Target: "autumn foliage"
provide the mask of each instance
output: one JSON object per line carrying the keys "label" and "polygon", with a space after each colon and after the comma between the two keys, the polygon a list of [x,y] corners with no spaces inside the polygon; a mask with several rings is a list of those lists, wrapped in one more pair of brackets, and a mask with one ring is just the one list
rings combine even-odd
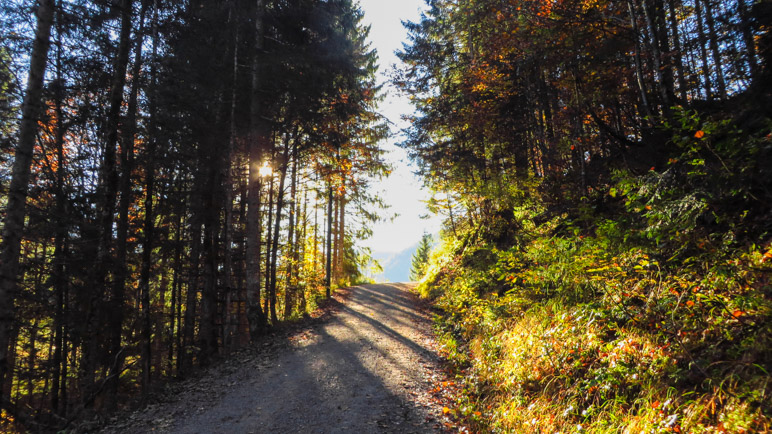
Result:
{"label": "autumn foliage", "polygon": [[772,207],[769,67],[769,2],[721,1],[437,1],[431,1],[421,22],[407,24],[412,39],[401,55],[406,65],[396,80],[412,96],[417,111],[404,144],[441,200],[434,200],[435,210],[447,217],[443,246],[435,251],[419,290],[445,311],[437,324],[446,356],[454,361],[463,389],[454,410],[475,432],[766,432],[772,425],[772,405],[769,399],[771,319],[769,265]]}

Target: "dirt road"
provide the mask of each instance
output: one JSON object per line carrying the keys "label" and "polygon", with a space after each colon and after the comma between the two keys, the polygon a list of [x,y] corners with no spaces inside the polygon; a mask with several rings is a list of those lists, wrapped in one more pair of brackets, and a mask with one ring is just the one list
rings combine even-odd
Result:
{"label": "dirt road", "polygon": [[355,287],[348,298],[330,318],[298,332],[272,351],[255,352],[232,361],[226,369],[207,373],[179,390],[166,402],[152,405],[104,432],[231,433],[413,433],[436,432],[442,425],[442,406],[431,397],[432,381],[438,378],[437,356],[432,349],[430,318],[417,307],[415,298],[404,284],[378,284]]}

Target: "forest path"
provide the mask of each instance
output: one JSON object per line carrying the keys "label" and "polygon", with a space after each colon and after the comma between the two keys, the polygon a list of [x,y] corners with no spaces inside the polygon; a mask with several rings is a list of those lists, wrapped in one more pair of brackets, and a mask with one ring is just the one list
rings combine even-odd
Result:
{"label": "forest path", "polygon": [[248,353],[222,369],[211,369],[168,395],[168,402],[153,404],[104,432],[229,433],[412,433],[435,432],[443,428],[442,406],[433,395],[442,376],[433,346],[430,317],[419,305],[408,284],[373,284],[350,288],[351,293],[332,316],[295,333],[272,350]]}

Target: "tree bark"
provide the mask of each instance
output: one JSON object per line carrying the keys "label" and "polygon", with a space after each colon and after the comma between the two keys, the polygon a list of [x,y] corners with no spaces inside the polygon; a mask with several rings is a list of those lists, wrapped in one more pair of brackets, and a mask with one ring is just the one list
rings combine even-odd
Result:
{"label": "tree bark", "polygon": [[333,214],[333,188],[331,184],[328,188],[327,214],[326,255],[326,266],[325,281],[326,295],[327,299],[331,299],[332,269],[332,248]]}
{"label": "tree bark", "polygon": [[203,283],[201,302],[201,312],[199,345],[200,351],[199,361],[201,365],[208,365],[211,356],[217,353],[218,347],[218,331],[216,326],[217,292],[217,235],[219,231],[220,209],[217,205],[221,202],[215,198],[218,188],[220,171],[218,157],[209,153],[211,149],[215,149],[213,136],[207,147],[207,157],[201,162],[207,167],[202,169],[206,182],[203,193],[203,200],[204,206],[202,210],[204,224],[203,249],[204,254]]}
{"label": "tree bark", "polygon": [[270,284],[269,288],[271,321],[275,324],[279,322],[276,310],[277,294],[277,262],[282,214],[284,203],[284,190],[287,172],[289,171],[289,162],[290,150],[293,145],[289,141],[295,142],[293,146],[297,146],[296,139],[297,141],[297,129],[292,137],[287,137],[284,151],[282,156],[281,173],[276,202],[276,219],[274,225],[274,233],[272,239],[270,271]]}
{"label": "tree bark", "polygon": [[118,219],[115,252],[115,271],[113,282],[111,301],[112,307],[109,322],[111,348],[109,349],[111,362],[110,379],[106,384],[107,404],[108,410],[113,410],[117,404],[117,399],[119,376],[123,368],[123,361],[126,353],[122,351],[122,332],[125,313],[125,292],[128,269],[127,262],[127,240],[129,232],[129,209],[133,199],[132,184],[132,178],[134,166],[134,147],[140,77],[142,62],[142,52],[145,10],[144,5],[140,15],[140,21],[134,61],[131,72],[132,80],[126,117],[122,126],[121,149],[120,159],[122,172],[120,179],[120,199],[118,209]]}
{"label": "tree bark", "polygon": [[334,215],[332,234],[333,239],[332,248],[332,281],[337,282],[339,275],[339,261],[340,245],[339,218],[340,200],[336,197],[334,197],[333,217]]}
{"label": "tree bark", "polygon": [[259,169],[268,140],[265,122],[262,118],[262,109],[260,91],[263,84],[261,75],[262,61],[264,49],[264,26],[263,19],[265,11],[265,0],[256,0],[254,17],[255,23],[255,42],[252,66],[252,88],[250,114],[250,122],[251,136],[249,142],[249,181],[247,203],[247,220],[246,224],[247,242],[246,252],[247,256],[246,278],[247,290],[247,313],[251,339],[255,340],[266,327],[266,318],[260,304],[260,224],[259,219],[260,197],[260,190]]}
{"label": "tree bark", "polygon": [[[314,235],[313,244],[312,267],[312,274],[317,275],[318,266],[319,250],[319,223],[318,219],[319,213],[319,199],[321,195],[318,189],[315,194],[314,215]],[[314,278],[314,286],[319,281]]]}
{"label": "tree bark", "polygon": [[643,0],[642,7],[650,35],[650,41],[648,45],[651,51],[656,77],[657,77],[656,84],[661,101],[663,113],[669,114],[672,103],[669,86],[672,86],[672,80],[668,80],[667,73],[668,67],[664,60],[663,52],[661,48],[662,45],[660,27],[661,23],[657,20],[658,14],[656,9],[659,5],[658,2],[653,4],[652,0]]}
{"label": "tree bark", "polygon": [[204,228],[203,246],[204,256],[204,275],[201,302],[201,312],[199,345],[200,349],[199,363],[203,366],[209,365],[210,356],[217,354],[217,330],[215,322],[216,318],[217,290],[216,284],[217,250],[216,222],[213,215],[215,209],[211,192],[208,192],[209,199],[205,201],[207,207]]}
{"label": "tree bark", "polygon": [[[83,346],[80,378],[82,391],[85,405],[91,405],[96,393],[94,389],[94,376],[100,357],[98,343],[108,337],[106,349],[113,348],[108,338],[113,335],[104,325],[104,321],[117,312],[106,312],[100,307],[108,285],[107,279],[110,270],[114,270],[114,261],[112,261],[113,227],[116,205],[115,200],[118,190],[119,176],[116,165],[116,148],[119,137],[120,120],[126,76],[131,45],[132,13],[132,0],[122,0],[120,4],[121,24],[118,51],[114,64],[109,96],[109,111],[106,124],[106,133],[104,145],[103,159],[100,169],[98,196],[99,206],[99,237],[96,262],[91,280],[92,287],[88,296],[87,316],[85,322],[86,329]],[[109,371],[114,362],[105,356],[103,359]],[[116,304],[111,301],[107,305],[114,310]]]}
{"label": "tree bark", "polygon": [[[37,11],[37,26],[30,56],[29,72],[22,109],[18,143],[12,168],[11,179],[7,198],[6,213],[0,249],[0,390],[4,390],[4,385],[9,376],[8,350],[10,343],[15,315],[15,303],[21,243],[23,233],[30,174],[41,102],[42,91],[50,44],[51,29],[56,5],[55,0],[40,0]],[[0,402],[0,408],[5,408],[5,402]]]}
{"label": "tree bark", "polygon": [[178,213],[178,218],[176,226],[176,239],[175,254],[173,272],[172,295],[172,306],[171,310],[172,320],[172,331],[170,337],[176,348],[176,361],[174,358],[174,352],[170,350],[170,364],[174,361],[176,362],[176,372],[178,376],[182,376],[182,362],[184,358],[183,339],[182,287],[183,259],[183,251],[184,233],[183,229],[185,209],[184,205],[182,212]]}
{"label": "tree bark", "polygon": [[[345,193],[340,193],[338,200],[338,212],[337,223],[338,241],[339,239],[336,268],[336,274],[339,279],[345,277],[343,274],[343,268],[345,249],[345,212],[346,200]],[[345,188],[345,179],[342,181]]]}
{"label": "tree bark", "polygon": [[296,282],[297,277],[293,276],[298,259],[297,258],[298,244],[296,240],[296,232],[297,220],[296,207],[298,164],[297,159],[297,150],[298,146],[293,147],[292,156],[292,171],[290,193],[290,207],[288,219],[288,235],[287,244],[289,251],[288,257],[289,261],[287,268],[283,318],[286,320],[291,317],[294,308],[295,288],[294,282]]}
{"label": "tree bark", "polygon": [[[718,44],[718,36],[716,32],[713,11],[713,7],[710,0],[703,0],[705,7],[705,14],[709,32],[709,42],[716,72],[716,78],[720,99],[726,99],[727,95],[726,83],[723,71],[723,67],[722,60]],[[701,0],[695,0],[698,2]]]}
{"label": "tree bark", "polygon": [[[307,314],[307,305],[305,293],[306,287],[309,284],[307,276],[311,273],[305,271],[306,246],[308,223],[308,216],[307,212],[308,202],[308,187],[306,186],[304,190],[303,200],[302,217],[303,221],[302,228],[302,234],[300,237],[299,246],[300,250],[296,264],[297,275],[300,275],[301,265],[304,272],[304,276],[303,285],[298,288],[299,302],[299,309],[301,314],[305,317]],[[315,269],[310,272],[315,274]],[[314,252],[314,257],[316,256],[316,252]]]}
{"label": "tree bark", "polygon": [[713,97],[712,92],[712,82],[710,72],[710,67],[707,58],[707,50],[706,46],[707,44],[703,22],[702,0],[695,0],[695,7],[698,35],[698,40],[704,80],[704,86],[707,100],[711,101]]}
{"label": "tree bark", "polygon": [[680,39],[680,35],[678,27],[677,12],[675,0],[668,0],[670,26],[674,44],[674,52],[673,57],[677,75],[678,75],[678,84],[681,103],[684,104],[687,102],[687,90],[686,77],[683,62],[682,48]]}
{"label": "tree bark", "polygon": [[[238,322],[237,341],[240,346],[248,344],[249,338],[249,323],[247,317],[247,295],[245,283],[245,260],[240,260],[235,263],[234,278],[235,276],[238,298]],[[245,258],[246,246],[246,240],[244,230],[246,226],[246,221],[247,211],[246,206],[249,180],[240,175],[239,186],[239,193],[240,199],[238,213],[239,229],[238,238],[238,249],[240,257]],[[240,157],[236,167],[242,167],[242,163]]]}
{"label": "tree bark", "polygon": [[235,6],[236,2],[232,0],[231,5],[229,20],[234,28],[233,41],[231,88],[229,118],[229,135],[228,146],[224,158],[224,184],[223,206],[225,214],[222,235],[223,241],[223,264],[222,277],[225,294],[225,300],[223,312],[223,347],[229,352],[233,347],[236,328],[235,326],[238,322],[238,307],[233,309],[233,299],[234,291],[232,278],[233,268],[233,251],[232,247],[234,210],[233,189],[234,178],[232,162],[236,146],[236,124],[239,59],[239,24],[233,22],[233,18],[237,12]]}
{"label": "tree bark", "polygon": [[[167,319],[165,310],[169,283],[168,272],[161,272],[157,292],[159,300],[155,307],[155,315],[151,315],[152,305],[149,299],[149,292],[140,294],[141,304],[147,303],[147,308],[142,311],[141,337],[142,345],[140,355],[142,357],[141,376],[142,397],[144,401],[149,395],[151,383],[161,377],[164,372],[164,352],[173,353],[173,337],[167,334]],[[168,270],[169,254],[168,250],[163,250],[160,255],[159,270]],[[174,317],[173,312],[170,316],[171,325],[168,329],[173,330],[173,321]],[[171,302],[171,313],[175,303]],[[154,335],[152,332],[154,327],[156,331]]]}
{"label": "tree bark", "polygon": [[270,306],[271,296],[270,298],[271,268],[271,248],[272,244],[273,210],[274,197],[273,199],[274,185],[274,177],[272,172],[271,178],[268,184],[268,200],[266,212],[267,217],[266,228],[265,253],[265,271],[264,275],[265,295],[263,302],[263,311],[267,321],[270,314]]}
{"label": "tree bark", "polygon": [[634,2],[631,0],[627,2],[630,15],[631,25],[635,42],[634,46],[635,50],[634,55],[636,78],[641,98],[641,105],[643,109],[643,113],[644,117],[651,117],[652,115],[651,106],[648,100],[648,93],[646,87],[641,56],[640,41],[640,33],[638,25],[638,19]]}
{"label": "tree bark", "polygon": [[[151,275],[153,242],[155,234],[155,216],[154,207],[155,185],[155,175],[156,167],[155,163],[158,133],[157,124],[157,76],[158,46],[159,42],[158,31],[158,0],[154,0],[153,7],[152,28],[153,40],[152,51],[153,55],[150,72],[149,123],[150,136],[148,140],[145,158],[145,192],[144,205],[145,213],[143,225],[142,260],[139,288],[140,292],[140,307],[142,319],[142,345],[140,357],[141,361],[141,382],[142,396],[146,398],[150,390],[152,359],[152,352],[151,339],[152,335],[150,293],[150,279]],[[162,328],[157,330],[160,337]]]}
{"label": "tree bark", "polygon": [[668,110],[676,100],[675,91],[674,64],[674,57],[670,45],[668,31],[667,13],[666,13],[664,0],[651,0],[652,2],[657,31],[657,37],[659,45],[659,50],[662,57],[661,61],[663,66],[663,76],[665,88],[669,103]]}
{"label": "tree bark", "polygon": [[191,233],[191,252],[189,260],[189,281],[186,294],[185,301],[184,323],[182,331],[182,341],[179,350],[179,362],[181,376],[187,374],[192,367],[192,355],[190,352],[194,340],[196,317],[197,296],[200,279],[201,234],[201,223],[195,216],[198,212],[194,211]]}
{"label": "tree bark", "polygon": [[757,58],[756,46],[752,28],[749,19],[748,9],[746,4],[746,0],[737,0],[738,10],[741,21],[741,30],[743,37],[744,44],[746,48],[746,55],[750,71],[751,80],[755,84],[759,77],[760,73]]}
{"label": "tree bark", "polygon": [[60,392],[63,388],[62,365],[66,353],[65,344],[65,299],[67,290],[66,267],[68,244],[68,221],[66,205],[65,174],[64,138],[66,130],[64,123],[64,112],[62,108],[64,96],[62,69],[61,12],[57,19],[57,45],[55,98],[56,130],[55,148],[57,155],[56,186],[56,216],[57,214],[53,267],[51,278],[56,301],[54,313],[53,366],[51,396],[51,410],[58,415],[62,414],[60,407]]}

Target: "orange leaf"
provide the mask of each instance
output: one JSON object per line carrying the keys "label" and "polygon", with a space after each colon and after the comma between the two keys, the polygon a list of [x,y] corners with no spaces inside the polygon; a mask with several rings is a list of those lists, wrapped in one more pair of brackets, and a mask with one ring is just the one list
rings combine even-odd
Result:
{"label": "orange leaf", "polygon": [[704,137],[705,135],[704,131],[700,130],[699,130],[695,133],[694,137],[698,139],[700,139]]}
{"label": "orange leaf", "polygon": [[733,317],[737,318],[741,317],[744,313],[744,312],[740,310],[736,310],[732,313]]}
{"label": "orange leaf", "polygon": [[660,401],[656,400],[658,401],[653,402],[651,406],[651,407],[655,409],[659,407],[660,405]]}
{"label": "orange leaf", "polygon": [[686,304],[689,308],[690,307],[694,306],[695,303],[691,300],[690,300],[686,302]]}

